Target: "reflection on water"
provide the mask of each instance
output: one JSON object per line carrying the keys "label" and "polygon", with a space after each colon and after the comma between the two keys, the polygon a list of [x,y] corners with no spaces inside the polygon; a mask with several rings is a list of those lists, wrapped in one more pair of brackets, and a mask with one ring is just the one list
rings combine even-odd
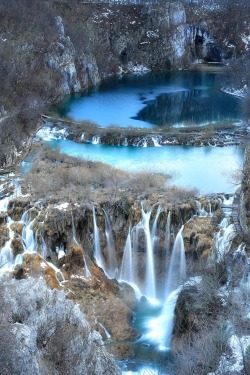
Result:
{"label": "reflection on water", "polygon": [[153,100],[144,102],[146,106],[142,109],[139,112],[134,118],[140,120],[146,121],[156,125],[166,125],[185,126],[206,124],[218,122],[224,120],[235,120],[239,118],[239,112],[235,97],[229,97],[225,94],[218,92],[212,92],[208,90],[193,89],[193,90],[161,94]]}
{"label": "reflection on water", "polygon": [[104,145],[80,144],[67,140],[55,140],[47,143],[51,147],[69,155],[95,161],[100,161],[111,165],[117,168],[133,172],[147,172],[169,174],[174,175],[170,183],[187,188],[196,188],[202,193],[207,193],[234,192],[235,190],[232,179],[232,173],[241,168],[243,161],[244,153],[244,149],[236,146],[218,147],[210,147],[175,146],[153,147],[144,148],[140,147],[110,146]]}
{"label": "reflection on water", "polygon": [[172,126],[187,125],[200,125],[223,120],[240,119],[239,106],[239,99],[223,93],[218,89],[216,84],[219,73],[215,73],[203,71],[180,71],[171,73],[159,74],[148,74],[141,77],[135,76],[127,76],[120,79],[114,79],[104,83],[85,94],[68,97],[59,110],[61,115],[65,115],[70,116],[76,120],[88,119],[95,122],[104,127],[114,124],[124,127],[146,127],[150,128],[155,125],[168,125]]}

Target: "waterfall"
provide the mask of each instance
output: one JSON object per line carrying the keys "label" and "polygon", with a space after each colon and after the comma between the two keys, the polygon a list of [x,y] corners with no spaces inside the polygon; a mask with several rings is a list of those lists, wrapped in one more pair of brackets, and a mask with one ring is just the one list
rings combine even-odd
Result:
{"label": "waterfall", "polygon": [[169,265],[166,282],[165,293],[166,297],[167,297],[177,288],[183,283],[186,276],[186,268],[185,253],[184,242],[182,236],[182,231],[184,227],[185,226],[182,226],[177,235],[174,244]]}
{"label": "waterfall", "polygon": [[130,283],[134,284],[135,282],[135,273],[133,261],[132,247],[131,244],[131,232],[129,228],[129,231],[126,242],[123,254],[122,262],[120,272],[119,279],[120,281],[124,281],[130,284]]}
{"label": "waterfall", "polygon": [[106,339],[110,339],[111,337],[111,335],[110,334],[104,326],[104,325],[99,322],[98,323],[99,325],[103,330],[106,336]]}
{"label": "waterfall", "polygon": [[33,220],[29,222],[29,221],[24,222],[24,224],[22,232],[22,236],[24,247],[25,252],[27,252],[32,253],[37,251],[37,243],[35,240],[34,233],[33,229],[34,223],[36,219],[33,219]]}
{"label": "waterfall", "polygon": [[11,225],[13,222],[14,221],[9,218],[8,219],[7,226],[9,233],[9,239],[5,244],[3,248],[1,249],[0,254],[0,268],[2,272],[6,271],[11,269],[14,263],[14,257],[13,252],[11,247],[11,243],[14,237],[14,231],[11,229]]}
{"label": "waterfall", "polygon": [[153,250],[154,252],[155,245],[157,241],[158,237],[156,236],[157,230],[158,219],[162,209],[163,208],[159,205],[157,209],[157,211],[152,228],[151,233],[151,239]]}
{"label": "waterfall", "polygon": [[[62,284],[65,280],[64,276],[63,275],[63,274],[60,269],[56,267],[53,263],[46,261],[46,262],[55,272],[55,277],[61,287],[62,285]],[[62,281],[59,280],[57,275],[58,273],[61,277]]]}
{"label": "waterfall", "polygon": [[103,209],[105,217],[105,232],[107,244],[107,273],[110,279],[114,279],[117,275],[118,269],[118,265],[116,256],[116,252],[112,232],[110,221],[107,214],[105,210]]}
{"label": "waterfall", "polygon": [[184,282],[186,274],[185,249],[182,235],[182,231],[184,226],[182,226],[177,235],[174,244],[167,275],[166,286],[165,298],[160,315],[157,318],[149,320],[146,327],[148,329],[148,333],[143,337],[148,340],[158,344],[159,348],[165,350],[170,348],[171,344],[172,334],[174,323],[174,314],[176,302],[179,294],[182,288],[181,286]]}
{"label": "waterfall", "polygon": [[168,257],[170,254],[171,236],[171,211],[169,211],[168,214],[167,218],[166,231],[166,264],[168,260]]}
{"label": "waterfall", "polygon": [[154,260],[153,247],[149,222],[150,222],[151,210],[147,212],[144,211],[143,204],[142,207],[142,220],[143,228],[145,232],[146,242],[146,271],[145,286],[144,293],[147,298],[155,300],[156,296],[155,279],[155,273]]}
{"label": "waterfall", "polygon": [[106,273],[106,267],[103,256],[101,251],[100,238],[100,231],[97,225],[95,209],[93,206],[93,216],[94,234],[94,256],[96,263],[98,266],[98,267],[102,268],[105,273]]}
{"label": "waterfall", "polygon": [[42,233],[41,235],[42,246],[42,250],[41,254],[42,258],[46,259],[47,253],[47,246],[44,239]]}
{"label": "waterfall", "polygon": [[[80,245],[76,238],[76,233],[74,221],[73,216],[73,211],[72,213],[72,240],[76,245],[80,247]],[[83,254],[83,258],[85,267],[85,276],[88,277],[92,276],[90,269],[88,267],[85,256]],[[65,253],[63,249],[59,249],[58,256],[58,260],[61,252],[61,256],[65,256]],[[98,231],[100,230],[97,227]],[[95,219],[96,221],[96,218]]]}
{"label": "waterfall", "polygon": [[85,256],[83,256],[83,258],[85,266],[85,277],[91,277],[92,275],[92,274],[87,264]]}
{"label": "waterfall", "polygon": [[172,334],[174,323],[174,315],[175,307],[177,300],[179,294],[182,288],[180,287],[171,292],[167,297],[164,303],[160,316],[154,319],[148,320],[146,327],[148,329],[148,333],[143,338],[153,343],[157,343],[160,350],[165,350],[170,349],[171,345]]}
{"label": "waterfall", "polygon": [[210,200],[208,203],[209,207],[209,212],[208,216],[212,217],[213,216],[212,212],[212,208]]}
{"label": "waterfall", "polygon": [[205,217],[209,216],[208,215],[207,211],[205,210],[200,201],[196,200],[196,203],[198,212],[198,216]]}
{"label": "waterfall", "polygon": [[94,135],[92,138],[92,144],[97,145],[95,144],[100,144],[101,143],[101,139],[99,135]]}
{"label": "waterfall", "polygon": [[79,244],[77,240],[76,239],[76,233],[74,221],[73,216],[73,211],[72,214],[72,239],[75,244],[79,246]]}
{"label": "waterfall", "polygon": [[128,146],[128,138],[125,138],[123,144],[121,145],[125,146]]}
{"label": "waterfall", "polygon": [[152,136],[152,142],[153,140],[154,147],[161,147],[161,144],[160,146],[159,141],[160,139],[158,137],[154,136]]}
{"label": "waterfall", "polygon": [[215,245],[216,255],[218,260],[222,260],[224,255],[230,250],[230,248],[232,241],[236,234],[235,232],[235,228],[234,224],[231,224],[226,227],[222,227],[218,233],[216,233],[215,238]]}

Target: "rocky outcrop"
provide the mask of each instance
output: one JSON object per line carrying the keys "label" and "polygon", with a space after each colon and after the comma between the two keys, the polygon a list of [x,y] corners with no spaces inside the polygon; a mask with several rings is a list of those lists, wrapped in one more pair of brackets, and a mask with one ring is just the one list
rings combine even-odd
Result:
{"label": "rocky outcrop", "polygon": [[241,190],[240,199],[240,223],[243,231],[246,237],[246,240],[250,241],[250,151],[249,147],[247,147],[245,153],[245,157],[242,176]]}
{"label": "rocky outcrop", "polygon": [[[175,129],[171,127],[156,129],[150,131],[145,128],[135,128],[107,127],[100,127],[96,124],[85,121],[80,122],[56,118],[57,117],[44,116],[46,124],[39,134],[39,131],[36,140],[43,139],[44,133],[48,133],[56,139],[68,139],[78,143],[85,143],[126,146],[152,147],[156,146],[181,145],[200,146],[209,145],[213,146],[244,145],[244,139],[248,133],[245,126],[236,126],[231,123],[212,126],[211,125],[205,126],[186,128],[187,127]],[[147,112],[150,113],[150,107]],[[178,109],[175,111],[178,113]]]}
{"label": "rocky outcrop", "polygon": [[[125,355],[129,355],[128,342],[137,338],[139,334],[131,325],[137,304],[132,288],[127,285],[119,285],[117,281],[108,279],[102,270],[90,261],[88,266],[91,270],[91,275],[86,276],[84,258],[79,245],[78,252],[81,256],[76,257],[72,250],[72,247],[63,260],[61,257],[59,261],[60,269],[55,267],[52,263],[45,260],[38,253],[34,254],[24,254],[22,265],[17,266],[13,272],[13,277],[18,280],[34,278],[44,279],[48,287],[59,290],[64,292],[66,297],[78,305],[92,329],[100,333],[103,339],[122,344],[123,348],[122,352],[116,350],[115,355],[120,358]],[[74,246],[75,251],[77,246]]]}
{"label": "rocky outcrop", "polygon": [[68,10],[55,17],[55,24],[57,31],[57,39],[50,44],[45,59],[48,69],[59,72],[62,77],[61,92],[65,94],[80,91],[92,85],[96,85],[104,78],[122,72],[131,72],[146,68],[150,70],[166,70],[180,68],[188,65],[198,58],[208,61],[221,61],[224,56],[214,40],[208,27],[205,22],[194,25],[187,24],[185,9],[181,2],[177,2],[159,6],[139,6],[134,7],[126,5],[120,6],[95,6],[79,5],[79,10],[84,14],[92,13],[85,23],[84,29],[80,23],[78,32],[86,42],[81,46],[71,33],[64,31],[70,22],[70,17],[75,17]]}
{"label": "rocky outcrop", "polygon": [[0,346],[1,374],[24,374],[37,375],[41,374],[56,375],[61,374],[74,375],[78,374],[95,375],[107,373],[113,375],[121,373],[113,359],[105,350],[100,334],[95,331],[91,331],[87,322],[78,307],[72,302],[66,299],[64,293],[48,289],[42,280],[29,279],[16,282],[6,282],[1,285],[0,328]]}
{"label": "rocky outcrop", "polygon": [[173,346],[176,351],[182,345],[184,345],[186,341],[194,339],[196,334],[200,332],[207,327],[212,327],[217,316],[221,313],[223,308],[222,303],[217,293],[217,286],[216,281],[209,277],[205,277],[203,281],[194,282],[193,284],[183,288],[178,297],[175,309],[175,314],[173,338]]}

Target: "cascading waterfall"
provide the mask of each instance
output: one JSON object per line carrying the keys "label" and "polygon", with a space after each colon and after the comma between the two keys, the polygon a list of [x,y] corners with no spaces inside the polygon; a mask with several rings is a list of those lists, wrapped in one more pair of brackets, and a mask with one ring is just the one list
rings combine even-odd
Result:
{"label": "cascading waterfall", "polygon": [[145,339],[158,344],[159,348],[165,350],[170,348],[174,321],[174,312],[177,299],[182,285],[184,281],[186,276],[186,272],[185,251],[184,244],[182,236],[182,231],[185,226],[182,226],[176,237],[173,248],[167,274],[166,284],[165,299],[160,315],[155,319],[149,320],[146,324],[148,331],[144,338]]}
{"label": "cascading waterfall", "polygon": [[35,220],[36,219],[34,219],[29,222],[24,223],[22,234],[23,244],[24,244],[25,252],[29,252],[32,253],[37,251],[37,243],[35,240],[34,232],[33,228]]}
{"label": "cascading waterfall", "polygon": [[119,280],[127,282],[129,284],[135,284],[135,273],[134,266],[132,249],[131,242],[131,231],[129,228],[129,231],[126,242],[123,254],[123,257],[120,271]]}
{"label": "cascading waterfall", "polygon": [[76,238],[76,233],[74,221],[73,216],[73,211],[72,213],[72,240],[76,245],[80,245],[79,244]]}
{"label": "cascading waterfall", "polygon": [[96,263],[98,266],[98,267],[102,268],[105,273],[106,273],[106,264],[105,264],[101,249],[100,240],[100,231],[97,225],[96,215],[94,206],[93,209],[93,213],[94,239],[94,256]]}
{"label": "cascading waterfall", "polygon": [[95,134],[92,138],[92,144],[96,145],[101,143],[101,139],[100,136],[96,135]]}
{"label": "cascading waterfall", "polygon": [[186,275],[186,266],[185,253],[184,242],[182,236],[182,232],[184,227],[183,225],[177,234],[174,244],[172,252],[168,270],[167,275],[165,291],[165,296],[167,297],[184,282]]}
{"label": "cascading waterfall", "polygon": [[223,203],[224,208],[223,209],[225,216],[222,220],[219,226],[220,228],[219,232],[216,233],[214,237],[215,247],[215,256],[219,262],[220,261],[221,261],[225,255],[230,249],[233,240],[236,234],[234,224],[229,224],[230,220],[230,216],[232,211],[231,208],[232,203],[233,205],[234,196],[232,196],[227,199],[225,196],[222,203]]}
{"label": "cascading waterfall", "polygon": [[142,206],[142,222],[143,228],[145,232],[146,242],[146,273],[145,284],[144,295],[148,298],[154,300],[156,299],[155,274],[154,259],[152,237],[151,239],[150,223],[150,219],[152,211],[151,210],[147,212],[144,211],[143,204]]}
{"label": "cascading waterfall", "polygon": [[[73,211],[72,213],[72,238],[73,244],[74,242],[77,246],[81,246],[80,245],[76,238],[76,234],[75,225],[73,217]],[[85,277],[91,277],[92,275],[90,270],[87,264],[86,258],[83,254],[83,258],[85,267]],[[64,253],[65,256],[64,250],[59,250],[58,257],[59,260],[59,257],[60,251]]]}
{"label": "cascading waterfall", "polygon": [[152,140],[154,145],[154,147],[161,147],[160,143],[159,145],[159,140],[161,140],[157,137],[152,136]]}
{"label": "cascading waterfall", "polygon": [[220,230],[215,236],[215,245],[216,253],[218,260],[222,260],[224,255],[229,251],[232,241],[235,236],[235,228],[234,224],[230,224],[225,228],[220,229]]}
{"label": "cascading waterfall", "polygon": [[92,274],[88,266],[85,256],[83,256],[85,267],[85,277],[91,277],[92,275]]}
{"label": "cascading waterfall", "polygon": [[13,222],[14,221],[9,218],[8,219],[7,226],[9,233],[9,239],[5,244],[3,248],[1,249],[0,254],[0,267],[2,272],[4,272],[7,270],[11,269],[14,264],[14,257],[13,252],[11,246],[12,241],[14,237],[14,232],[11,228],[11,225]]}
{"label": "cascading waterfall", "polygon": [[171,211],[169,211],[168,214],[167,218],[166,231],[166,269],[167,271],[168,260],[170,253],[171,237]]}
{"label": "cascading waterfall", "polygon": [[157,209],[157,214],[156,212],[155,220],[154,220],[151,232],[151,239],[153,250],[154,253],[156,243],[158,238],[156,234],[157,234],[157,229],[158,219],[162,209],[163,208],[159,205]]}
{"label": "cascading waterfall", "polygon": [[117,277],[118,271],[118,265],[116,256],[116,252],[112,232],[112,230],[109,218],[105,210],[103,208],[103,210],[105,217],[105,232],[107,244],[107,271],[108,276],[112,279],[116,277]]}
{"label": "cascading waterfall", "polygon": [[196,200],[197,209],[198,213],[198,216],[205,217],[209,216],[208,215],[208,212],[205,210],[200,201]]}
{"label": "cascading waterfall", "polygon": [[[19,264],[22,260],[22,254],[20,254],[15,257],[12,250],[11,245],[12,241],[14,237],[15,233],[12,229],[11,226],[14,221],[9,217],[7,219],[7,227],[9,235],[9,239],[8,240],[3,247],[0,252],[0,270],[3,274],[5,271],[12,270],[15,265]],[[0,212],[7,213],[8,205],[10,200],[21,195],[21,189],[19,184],[18,179],[13,179],[15,180],[5,183],[1,189],[2,190],[8,186],[10,187],[14,187],[13,191],[10,195],[6,196],[0,200]]]}
{"label": "cascading waterfall", "polygon": [[42,234],[41,235],[42,246],[42,250],[41,254],[42,258],[46,259],[47,253],[47,247],[46,243]]}

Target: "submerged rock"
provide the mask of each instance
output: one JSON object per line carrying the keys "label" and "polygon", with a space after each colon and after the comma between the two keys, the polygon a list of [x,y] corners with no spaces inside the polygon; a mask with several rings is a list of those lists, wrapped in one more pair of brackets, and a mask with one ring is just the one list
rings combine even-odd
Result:
{"label": "submerged rock", "polygon": [[7,282],[1,286],[0,327],[0,351],[1,375],[15,374],[44,375],[78,375],[97,375],[106,374],[115,375],[121,373],[114,361],[113,357],[106,352],[100,334],[95,331],[91,331],[87,322],[77,305],[66,299],[64,293],[48,289],[42,279],[37,280],[33,279]]}

